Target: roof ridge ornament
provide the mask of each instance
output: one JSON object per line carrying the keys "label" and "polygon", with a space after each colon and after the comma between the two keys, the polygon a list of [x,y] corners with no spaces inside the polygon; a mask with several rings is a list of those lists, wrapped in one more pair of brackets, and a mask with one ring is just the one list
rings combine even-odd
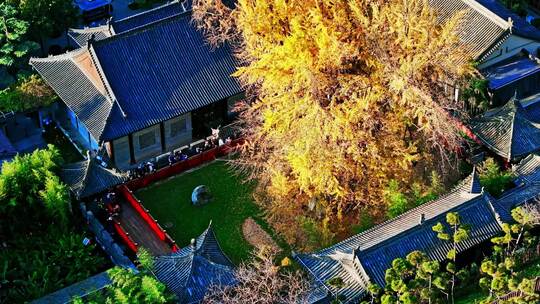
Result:
{"label": "roof ridge ornament", "polygon": [[512,33],[513,25],[513,21],[511,17],[508,17],[508,21],[507,21],[509,28],[510,33]]}

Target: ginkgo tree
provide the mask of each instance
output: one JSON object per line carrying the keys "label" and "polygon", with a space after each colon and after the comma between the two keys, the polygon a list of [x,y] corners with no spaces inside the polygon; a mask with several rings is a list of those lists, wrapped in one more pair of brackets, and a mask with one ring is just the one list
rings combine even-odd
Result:
{"label": "ginkgo tree", "polygon": [[267,212],[269,222],[292,243],[302,244],[305,238],[298,222],[299,218],[311,217],[324,229],[339,233],[359,218],[359,210],[369,210],[376,216],[384,215],[383,192],[389,180],[396,180],[402,185],[410,185],[433,168],[441,167],[439,161],[446,158],[460,143],[457,128],[448,113],[459,113],[463,105],[444,94],[445,83],[455,84],[474,70],[469,62],[468,47],[462,44],[457,35],[463,19],[462,12],[441,20],[426,0],[238,0],[234,6],[226,6],[219,0],[194,0],[193,21],[213,45],[229,44],[238,56],[239,67],[234,74],[246,88],[246,101],[239,105],[245,140],[237,163],[258,185],[256,198]]}

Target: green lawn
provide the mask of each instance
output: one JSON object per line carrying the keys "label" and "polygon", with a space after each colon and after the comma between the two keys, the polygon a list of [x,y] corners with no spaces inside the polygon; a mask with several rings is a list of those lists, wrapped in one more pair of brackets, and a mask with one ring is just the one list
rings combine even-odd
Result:
{"label": "green lawn", "polygon": [[[251,216],[268,231],[267,225],[263,222],[260,210],[254,203],[251,196],[252,186],[241,182],[241,178],[234,173],[224,161],[216,161],[191,172],[187,172],[167,180],[137,191],[135,194],[154,217],[168,232],[181,248],[188,245],[191,239],[197,236],[207,228],[210,220],[222,248],[231,260],[236,263],[248,258],[252,248],[243,238],[241,227],[244,220]],[[207,205],[195,207],[191,203],[191,192],[197,185],[206,185],[209,189],[213,196],[213,200]]]}

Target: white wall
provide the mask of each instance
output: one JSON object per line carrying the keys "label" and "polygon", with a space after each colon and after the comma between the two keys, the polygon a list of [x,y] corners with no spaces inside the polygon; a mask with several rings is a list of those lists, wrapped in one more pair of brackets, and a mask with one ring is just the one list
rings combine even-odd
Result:
{"label": "white wall", "polygon": [[[135,159],[135,162],[139,162],[148,158],[161,154],[162,150],[161,139],[160,124],[143,129],[132,134],[133,146],[133,151]],[[147,141],[152,143],[149,145],[147,145]],[[145,142],[142,140],[148,140]]]}
{"label": "white wall", "polygon": [[519,53],[522,49],[526,49],[532,54],[536,56],[537,55],[537,51],[540,46],[540,42],[539,42],[521,37],[515,35],[511,35],[508,39],[479,65],[479,69],[483,69],[495,64],[501,61]]}
{"label": "white wall", "polygon": [[130,153],[129,142],[128,136],[125,136],[118,139],[115,139],[112,143],[113,152],[115,164],[118,168],[124,169],[129,167],[131,163]]}
{"label": "white wall", "polygon": [[[192,142],[192,133],[191,112],[177,117],[164,122],[164,129],[165,147],[168,152],[176,148],[183,146]],[[181,131],[177,129],[180,125],[184,126]]]}

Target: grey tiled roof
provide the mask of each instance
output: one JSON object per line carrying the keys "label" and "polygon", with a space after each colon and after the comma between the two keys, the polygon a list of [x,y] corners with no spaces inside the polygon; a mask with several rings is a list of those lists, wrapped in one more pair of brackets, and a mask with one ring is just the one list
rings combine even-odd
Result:
{"label": "grey tiled roof", "polygon": [[60,304],[71,303],[74,297],[82,297],[87,295],[91,293],[104,288],[111,284],[111,281],[106,271],[98,274],[81,281],[57,291],[38,299],[31,302],[33,304]]}
{"label": "grey tiled roof", "polygon": [[[202,34],[190,24],[190,13],[175,15],[93,43],[88,46],[63,55],[40,59],[33,58],[30,62],[85,125],[97,141],[107,141],[117,138],[243,92],[237,80],[230,76],[236,69],[236,62],[228,46],[213,49],[207,44]],[[92,60],[90,64],[83,65],[77,58],[85,55]]]}
{"label": "grey tiled roof", "polygon": [[505,192],[502,197],[496,200],[496,204],[503,221],[508,222],[512,221],[511,210],[516,207],[532,201],[540,196],[540,155],[536,154],[531,154],[525,158],[518,164],[513,167],[513,171],[516,176],[516,187]]}
{"label": "grey tiled roof", "polygon": [[127,115],[125,119],[121,117],[111,118],[103,136],[105,140],[113,139],[218,101],[243,92],[237,80],[230,76],[236,69],[236,63],[228,47],[224,46],[213,50],[205,41],[203,35],[191,25],[189,14],[170,18],[141,29],[124,33],[95,43],[95,51],[107,80],[119,103]]}
{"label": "grey tiled roof", "polygon": [[522,37],[531,39],[536,40],[540,40],[540,30],[530,24],[524,19],[508,9],[497,0],[475,0],[479,3],[504,20],[512,19],[512,33]]}
{"label": "grey tiled roof", "polygon": [[92,135],[96,140],[100,139],[112,108],[112,102],[106,97],[104,93],[97,89],[95,84],[86,76],[84,71],[75,63],[74,58],[87,54],[88,50],[86,48],[82,48],[62,55],[40,59],[36,58],[31,59],[31,64],[66,104],[72,110],[76,113],[80,121],[82,121]]}
{"label": "grey tiled roof", "polygon": [[111,36],[115,33],[111,26],[108,24],[102,26],[86,28],[82,29],[68,29],[68,36],[76,45],[80,47],[85,46],[90,39],[101,40]]}
{"label": "grey tiled roof", "polygon": [[71,189],[78,199],[84,198],[104,191],[110,188],[123,183],[127,180],[127,175],[123,173],[119,173],[101,166],[96,160],[90,158],[80,162],[69,164],[63,167],[60,175],[62,179]]}
{"label": "grey tiled roof", "polygon": [[190,245],[173,254],[157,257],[154,263],[154,272],[157,278],[167,286],[170,290],[176,294],[181,303],[199,303],[204,297],[209,287],[213,285],[231,285],[235,283],[233,265],[221,250],[210,225],[207,230],[197,238],[195,244]]}
{"label": "grey tiled roof", "polygon": [[81,47],[86,45],[89,39],[100,40],[107,38],[113,35],[118,34],[135,29],[166,18],[183,13],[191,6],[189,2],[184,3],[180,1],[172,1],[161,6],[132,15],[122,19],[109,21],[108,24],[100,26],[81,29],[68,29],[68,36],[74,41],[76,45]]}
{"label": "grey tiled roof", "polygon": [[447,19],[459,12],[465,11],[465,15],[462,27],[459,31],[458,34],[464,46],[468,48],[472,58],[480,62],[491,53],[494,49],[508,38],[510,34],[510,25],[508,22],[474,0],[429,0],[429,2],[443,20]]}
{"label": "grey tiled roof", "polygon": [[[450,193],[436,200],[420,206],[362,233],[356,235],[335,245],[312,254],[299,254],[294,257],[303,265],[319,284],[323,284],[334,296],[341,295],[346,297],[346,303],[356,300],[364,294],[369,281],[384,286],[384,274],[395,258],[402,257],[415,250],[420,250],[426,253],[432,259],[443,260],[451,244],[439,240],[431,228],[438,222],[443,222],[446,213],[455,211],[459,213],[463,222],[472,225],[471,237],[458,248],[462,251],[491,238],[501,230],[498,216],[492,203],[492,198],[487,194],[482,192],[479,186],[478,178],[474,172]],[[328,284],[327,281],[338,276],[344,280],[345,286],[339,289]],[[422,215],[425,221],[420,223]]]}
{"label": "grey tiled roof", "polygon": [[181,1],[173,1],[149,10],[117,20],[113,20],[112,25],[116,34],[118,34],[135,29],[142,26],[149,24],[156,21],[186,12],[187,10],[191,9],[189,1]]}
{"label": "grey tiled roof", "polygon": [[507,160],[516,160],[540,149],[540,124],[535,122],[523,107],[517,98],[514,97],[503,106],[486,112],[480,117],[473,119],[470,123],[471,130],[489,149]]}

